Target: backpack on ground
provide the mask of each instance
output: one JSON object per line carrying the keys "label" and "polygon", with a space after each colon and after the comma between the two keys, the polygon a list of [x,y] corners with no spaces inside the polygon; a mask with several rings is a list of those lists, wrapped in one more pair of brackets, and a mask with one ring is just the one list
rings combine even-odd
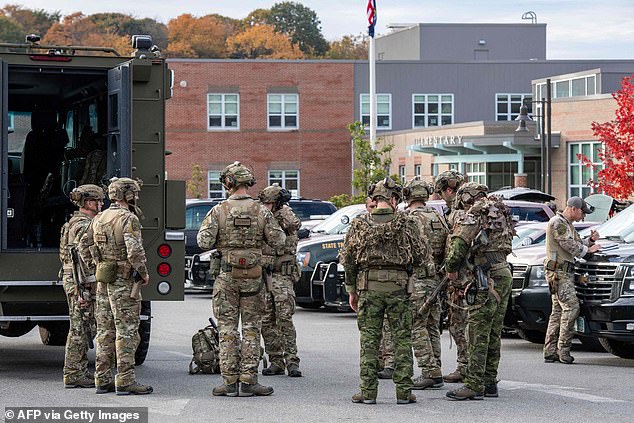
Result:
{"label": "backpack on ground", "polygon": [[219,337],[218,330],[213,318],[209,318],[210,325],[204,328],[199,330],[193,335],[192,340],[193,357],[189,367],[189,374],[203,373],[208,374],[220,374],[219,357]]}

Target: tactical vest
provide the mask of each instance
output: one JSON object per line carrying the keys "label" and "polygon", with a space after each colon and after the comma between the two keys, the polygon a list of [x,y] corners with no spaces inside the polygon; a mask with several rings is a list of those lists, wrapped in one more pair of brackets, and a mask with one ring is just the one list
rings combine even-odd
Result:
{"label": "tactical vest", "polygon": [[72,266],[71,259],[70,249],[78,244],[84,234],[90,225],[92,218],[80,212],[75,212],[68,222],[64,224],[61,231],[59,255],[65,272],[70,272]]}
{"label": "tactical vest", "polygon": [[97,215],[94,219],[93,228],[93,239],[99,250],[102,261],[122,261],[127,260],[127,251],[124,238],[124,220],[132,213],[124,208],[112,208],[112,207]]}
{"label": "tactical vest", "polygon": [[421,206],[411,211],[411,215],[419,217],[425,228],[425,234],[427,238],[435,260],[436,264],[440,264],[444,257],[446,241],[449,233],[449,229],[445,220],[433,208],[426,206]]}
{"label": "tactical vest", "polygon": [[469,214],[473,214],[479,222],[480,228],[484,230],[488,242],[474,242],[473,251],[474,261],[480,258],[485,258],[490,263],[500,263],[506,261],[506,256],[512,252],[512,240],[515,235],[514,223],[508,208],[499,197],[489,197],[478,201],[469,209]]}
{"label": "tactical vest", "polygon": [[582,240],[574,226],[564,216],[558,213],[553,217],[551,218],[547,226],[546,233],[546,250],[547,260],[551,260],[560,265],[565,262],[574,263],[574,257],[572,253],[562,248],[555,238],[555,232],[560,224],[564,224],[568,227],[568,231],[572,234],[574,240],[581,244],[582,244]]}
{"label": "tactical vest", "polygon": [[359,228],[361,232],[357,234],[357,238],[363,243],[361,248],[357,248],[357,257],[354,259],[360,268],[387,267],[402,269],[408,264],[407,255],[402,252],[408,248],[407,234],[403,233],[406,225],[407,214],[400,212],[396,212],[393,219],[384,223],[380,223],[373,219],[371,214],[362,215],[358,218],[360,222],[365,223]]}
{"label": "tactical vest", "polygon": [[260,255],[263,244],[263,232],[265,223],[261,210],[262,205],[250,198],[244,198],[242,199],[229,199],[216,206],[218,211],[218,226],[217,249],[221,251],[223,255],[230,250],[248,250],[252,249],[257,250]]}

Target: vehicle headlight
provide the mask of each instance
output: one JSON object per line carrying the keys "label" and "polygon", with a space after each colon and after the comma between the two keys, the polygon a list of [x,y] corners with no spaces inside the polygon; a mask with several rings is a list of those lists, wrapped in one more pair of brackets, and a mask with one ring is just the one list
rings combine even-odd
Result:
{"label": "vehicle headlight", "polygon": [[544,265],[536,265],[531,267],[531,270],[529,276],[528,287],[531,288],[546,286],[548,286],[545,276]]}
{"label": "vehicle headlight", "polygon": [[297,252],[296,257],[296,259],[303,271],[303,268],[308,267],[311,255],[310,252]]}
{"label": "vehicle headlight", "polygon": [[634,296],[634,266],[627,266],[624,274],[622,294],[625,296]]}

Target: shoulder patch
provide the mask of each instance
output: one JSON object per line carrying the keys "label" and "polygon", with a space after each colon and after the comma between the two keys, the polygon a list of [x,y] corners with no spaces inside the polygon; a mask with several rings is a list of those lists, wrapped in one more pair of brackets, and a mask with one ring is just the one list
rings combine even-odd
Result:
{"label": "shoulder patch", "polygon": [[560,235],[564,235],[566,234],[568,230],[567,226],[563,223],[559,223],[556,228],[557,233]]}

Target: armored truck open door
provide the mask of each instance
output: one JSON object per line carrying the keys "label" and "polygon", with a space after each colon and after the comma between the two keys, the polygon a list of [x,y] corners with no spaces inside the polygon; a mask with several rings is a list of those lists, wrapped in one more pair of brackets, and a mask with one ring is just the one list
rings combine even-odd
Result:
{"label": "armored truck open door", "polygon": [[[74,187],[88,183],[106,186],[110,178],[123,176],[141,179],[143,183],[139,204],[144,212],[143,233],[151,284],[143,289],[144,300],[183,300],[185,182],[167,180],[165,169],[165,103],[171,92],[171,75],[163,58],[150,48],[147,38],[139,44],[133,58],[123,57],[112,49],[74,46],[44,46],[37,44],[0,44],[0,115],[1,129],[0,188],[0,335],[20,336],[38,325],[46,343],[63,344],[68,325],[66,298],[58,274],[60,266],[58,245],[61,226],[75,209],[67,195]],[[149,342],[150,301],[144,301],[142,309],[145,340]]]}

